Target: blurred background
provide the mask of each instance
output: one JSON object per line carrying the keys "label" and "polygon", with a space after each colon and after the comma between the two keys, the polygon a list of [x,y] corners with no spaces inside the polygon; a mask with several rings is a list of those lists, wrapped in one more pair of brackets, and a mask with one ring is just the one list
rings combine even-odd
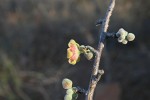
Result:
{"label": "blurred background", "polygon": [[[99,18],[103,18],[110,0],[0,0],[0,100],[63,100],[66,91],[62,87],[62,82],[63,78],[68,78],[72,80],[74,86],[79,86],[87,90],[93,63],[93,60],[87,61],[84,56],[75,66],[69,64],[66,57],[66,51],[69,40],[73,38],[80,44],[90,45],[97,49],[99,37],[99,30],[101,26],[96,27],[95,23]],[[123,45],[117,42],[117,39],[107,39],[104,51],[103,52],[100,68],[105,69],[105,75],[103,75],[101,81],[98,83],[95,94],[95,100],[150,100],[150,38],[149,40],[150,34],[150,0],[116,0],[116,5],[110,23],[109,32],[117,32],[119,28],[123,28],[129,32],[135,33],[136,37],[135,41],[130,42],[126,45]],[[78,100],[84,100],[84,95],[80,94]]]}

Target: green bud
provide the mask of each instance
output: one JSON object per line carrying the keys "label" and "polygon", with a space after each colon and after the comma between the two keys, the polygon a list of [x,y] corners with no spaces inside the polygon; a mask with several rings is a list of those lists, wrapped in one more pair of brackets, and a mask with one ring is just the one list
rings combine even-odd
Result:
{"label": "green bud", "polygon": [[73,89],[71,88],[72,89],[68,89],[66,92],[66,94],[71,95],[74,93]]}
{"label": "green bud", "polygon": [[124,32],[120,33],[120,36],[122,36],[126,37],[128,33],[128,32],[124,30]]}
{"label": "green bud", "polygon": [[129,33],[127,36],[127,40],[129,41],[133,41],[135,39],[135,35],[133,33]]}
{"label": "green bud", "polygon": [[85,49],[85,47],[86,46],[82,45],[78,48],[83,49]]}
{"label": "green bud", "polygon": [[118,38],[118,42],[122,42],[125,38],[125,36],[123,35]]}
{"label": "green bud", "polygon": [[127,44],[128,42],[125,38],[122,42],[122,44]]}
{"label": "green bud", "polygon": [[85,51],[84,56],[89,60],[91,60],[93,57],[93,53],[90,51],[86,52]]}
{"label": "green bud", "polygon": [[62,85],[64,89],[68,89],[72,88],[72,84],[73,84],[71,80],[66,78],[64,80],[63,78]]}
{"label": "green bud", "polygon": [[72,94],[70,95],[66,94],[64,98],[64,100],[72,100]]}
{"label": "green bud", "polygon": [[80,53],[84,53],[85,49],[85,47],[86,46],[82,45],[80,46],[79,47]]}
{"label": "green bud", "polygon": [[124,36],[126,37],[128,33],[127,31],[126,31],[122,28],[120,28],[118,32],[116,34],[117,37]]}

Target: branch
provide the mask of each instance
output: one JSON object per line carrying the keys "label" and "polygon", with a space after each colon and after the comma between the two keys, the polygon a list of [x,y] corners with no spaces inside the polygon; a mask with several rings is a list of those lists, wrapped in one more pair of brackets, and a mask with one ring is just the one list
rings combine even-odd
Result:
{"label": "branch", "polygon": [[87,92],[86,99],[84,100],[93,100],[93,96],[97,83],[97,82],[94,77],[98,75],[100,60],[102,53],[102,51],[104,47],[104,41],[106,37],[106,34],[105,34],[107,31],[109,24],[110,18],[112,14],[112,12],[114,8],[115,4],[115,0],[111,0],[109,7],[106,13],[106,15],[102,23],[102,28],[100,34],[100,38],[98,46],[98,52],[99,52],[97,56],[95,57],[95,61],[93,67],[92,74],[90,80],[89,87]]}

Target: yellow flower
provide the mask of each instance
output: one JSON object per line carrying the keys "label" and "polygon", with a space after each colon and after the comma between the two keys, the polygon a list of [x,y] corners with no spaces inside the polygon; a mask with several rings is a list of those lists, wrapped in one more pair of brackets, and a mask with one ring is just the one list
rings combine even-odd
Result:
{"label": "yellow flower", "polygon": [[73,65],[77,64],[75,63],[78,62],[80,57],[79,45],[80,44],[76,43],[72,38],[68,44],[68,48],[69,47],[67,50],[67,58],[69,59],[68,62]]}

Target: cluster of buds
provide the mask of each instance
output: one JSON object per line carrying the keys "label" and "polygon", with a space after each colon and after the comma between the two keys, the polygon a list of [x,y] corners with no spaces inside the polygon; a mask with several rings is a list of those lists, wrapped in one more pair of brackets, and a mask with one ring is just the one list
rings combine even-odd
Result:
{"label": "cluster of buds", "polygon": [[133,41],[135,39],[135,35],[133,33],[129,33],[122,28],[120,28],[118,32],[117,31],[116,35],[118,38],[118,42],[122,43],[123,44],[127,44],[129,40],[130,41]]}
{"label": "cluster of buds", "polygon": [[89,60],[91,60],[93,57],[93,52],[90,50],[85,47],[87,46],[82,45],[80,46],[77,42],[76,44],[75,40],[71,39],[68,44],[69,49],[68,47],[67,51],[67,55],[68,61],[70,64],[75,65],[80,59],[80,54],[82,54],[83,53],[85,57]]}
{"label": "cluster of buds", "polygon": [[66,78],[64,80],[63,78],[62,85],[65,90],[66,88],[66,94],[64,98],[64,100],[76,100],[78,96],[77,92],[76,94],[77,90],[76,92],[76,87],[72,87],[72,83],[73,84],[71,80]]}

